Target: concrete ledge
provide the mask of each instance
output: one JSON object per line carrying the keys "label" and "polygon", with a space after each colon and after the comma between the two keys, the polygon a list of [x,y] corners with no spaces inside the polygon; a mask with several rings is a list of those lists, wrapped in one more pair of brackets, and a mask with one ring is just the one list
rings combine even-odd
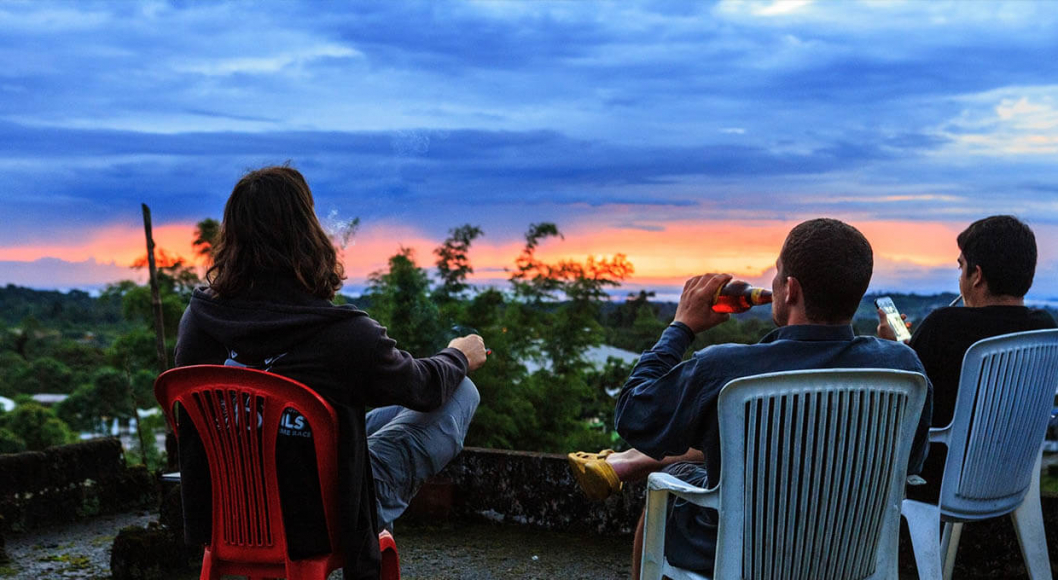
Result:
{"label": "concrete ledge", "polygon": [[43,451],[0,455],[0,532],[21,531],[56,523],[75,521],[85,517],[157,506],[157,486],[153,477],[144,467],[126,467],[121,445],[117,439],[108,438],[50,448]]}
{"label": "concrete ledge", "polygon": [[[468,448],[444,470],[425,484],[411,505],[405,517],[422,520],[480,518],[525,525],[544,530],[569,531],[588,531],[601,534],[632,534],[644,502],[645,487],[642,483],[626,485],[622,493],[603,502],[595,502],[585,498],[572,476],[564,455]],[[1010,518],[1005,516],[965,526],[956,563],[955,577],[970,579],[1026,577],[1019,546]],[[1042,508],[1049,552],[1053,569],[1058,571],[1058,496],[1043,496]],[[901,569],[911,575],[915,569],[906,530],[901,537]]]}
{"label": "concrete ledge", "polygon": [[644,500],[644,483],[626,485],[622,493],[601,502],[588,500],[576,484],[564,455],[476,448],[467,448],[440,473],[423,486],[409,510],[408,516],[415,518],[447,517],[464,518],[480,518],[526,525],[541,529],[579,532],[586,531],[602,534],[633,534]]}
{"label": "concrete ledge", "polygon": [[[622,493],[603,502],[593,502],[584,497],[571,475],[564,455],[468,448],[440,473],[425,484],[403,518],[431,522],[446,520],[453,522],[484,519],[531,527],[546,533],[551,530],[629,536],[634,529],[643,505],[644,487],[642,483],[625,487]],[[162,505],[160,523],[144,531],[124,530],[113,543],[111,570],[116,580],[146,578],[159,570],[196,567],[202,552],[182,547],[179,495],[171,489]],[[954,576],[967,579],[1026,577],[1013,527],[1008,516],[965,526]],[[1058,570],[1058,496],[1043,497],[1043,511],[1053,569]],[[913,559],[905,533],[901,540],[901,577],[915,577]],[[629,554],[632,548],[631,537],[627,537]],[[397,535],[399,539],[401,522],[397,521]]]}

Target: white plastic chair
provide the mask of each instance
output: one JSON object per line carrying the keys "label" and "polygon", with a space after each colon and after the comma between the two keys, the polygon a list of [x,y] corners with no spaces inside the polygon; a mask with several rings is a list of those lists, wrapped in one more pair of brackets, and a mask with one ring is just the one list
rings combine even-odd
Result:
{"label": "white plastic chair", "polygon": [[[905,499],[905,507],[918,565],[944,554],[943,577],[950,580],[963,523],[1011,514],[1028,573],[1031,580],[1052,579],[1044,531],[1039,489],[1042,446],[1058,381],[1058,330],[1039,330],[1005,335],[981,340],[970,347],[964,356],[954,414],[949,426],[929,430],[931,443],[942,443],[948,448],[938,505]],[[944,522],[943,538],[939,537],[940,521]]]}
{"label": "white plastic chair", "polygon": [[714,577],[722,579],[750,578],[855,579],[896,579],[900,509],[910,450],[927,391],[927,380],[920,373],[877,369],[831,369],[764,374],[730,381],[719,394],[718,409],[723,467],[718,485],[708,490],[697,488],[664,473],[649,476],[641,578],[655,580],[663,577],[701,580],[707,577],[674,567],[664,557],[666,505],[670,495],[719,511]]}

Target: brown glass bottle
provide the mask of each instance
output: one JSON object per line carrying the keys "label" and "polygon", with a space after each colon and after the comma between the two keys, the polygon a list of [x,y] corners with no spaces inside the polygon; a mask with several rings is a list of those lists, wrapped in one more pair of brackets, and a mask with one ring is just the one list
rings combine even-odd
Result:
{"label": "brown glass bottle", "polygon": [[730,313],[737,313],[744,312],[754,306],[772,303],[772,292],[766,289],[755,287],[746,282],[736,280],[728,283],[717,291],[712,308],[715,312]]}

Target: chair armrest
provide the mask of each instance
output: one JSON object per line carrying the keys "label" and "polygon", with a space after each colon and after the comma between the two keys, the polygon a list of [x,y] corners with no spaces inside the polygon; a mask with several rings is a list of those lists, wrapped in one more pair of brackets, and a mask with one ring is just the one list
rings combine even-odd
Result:
{"label": "chair armrest", "polygon": [[928,438],[930,443],[942,443],[950,448],[951,424],[946,426],[941,428],[930,428]]}
{"label": "chair armrest", "polygon": [[640,567],[640,577],[649,580],[659,580],[669,568],[664,557],[665,532],[668,497],[671,494],[703,507],[719,508],[719,499],[718,486],[708,490],[694,486],[666,473],[653,473],[648,476],[643,528],[643,549]]}
{"label": "chair armrest", "polygon": [[709,489],[700,488],[683,481],[667,473],[653,473],[648,477],[647,484],[648,492],[655,490],[665,491],[692,503],[704,507],[719,508],[719,485]]}

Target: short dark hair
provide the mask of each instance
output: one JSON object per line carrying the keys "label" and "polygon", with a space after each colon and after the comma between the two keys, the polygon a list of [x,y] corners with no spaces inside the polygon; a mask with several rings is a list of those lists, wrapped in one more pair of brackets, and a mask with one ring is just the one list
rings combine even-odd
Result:
{"label": "short dark hair", "polygon": [[302,174],[289,166],[272,166],[249,172],[239,180],[226,203],[221,231],[206,278],[212,290],[222,297],[238,296],[253,288],[258,280],[279,277],[289,277],[298,281],[309,294],[330,300],[342,285],[344,270],[333,244],[321,226],[314,210],[313,196]]}
{"label": "short dark hair", "polygon": [[827,218],[818,218],[801,223],[794,227],[787,236],[780,254],[784,277],[795,277],[802,288],[806,316],[813,321],[823,323],[845,323],[852,319],[868,287],[873,271],[873,252],[870,244],[859,230],[839,220]]}
{"label": "short dark hair", "polygon": [[1010,215],[997,215],[976,221],[957,236],[957,243],[966,263],[967,273],[979,265],[991,294],[1023,297],[1032,286],[1037,258],[1037,248],[1034,233],[1025,223]]}

